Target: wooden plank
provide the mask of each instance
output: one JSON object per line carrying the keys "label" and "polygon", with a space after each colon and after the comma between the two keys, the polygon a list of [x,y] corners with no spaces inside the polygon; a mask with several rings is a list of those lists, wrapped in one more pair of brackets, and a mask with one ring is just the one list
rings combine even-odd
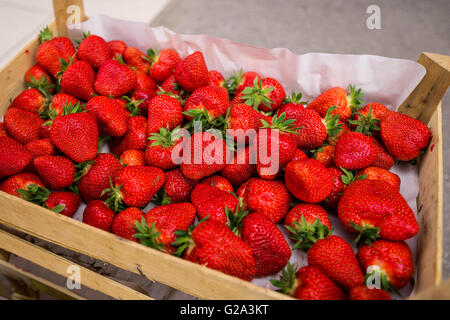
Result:
{"label": "wooden plank", "polygon": [[[0,246],[8,251],[37,264],[62,276],[67,278],[67,268],[75,263],[48,251],[6,232],[0,230]],[[104,293],[116,299],[140,299],[151,300],[151,298],[115,281],[100,275],[79,265],[80,271],[80,275],[82,284],[90,288]],[[92,246],[92,242],[88,245]]]}
{"label": "wooden plank", "polygon": [[417,274],[416,293],[440,283],[442,275],[442,251],[443,225],[443,155],[442,118],[441,105],[439,104],[433,116],[428,124],[432,133],[432,139],[429,147],[427,151],[423,156],[419,164],[419,194],[417,202],[418,204],[418,217],[420,228],[418,239],[416,266]]}
{"label": "wooden plank", "polygon": [[10,256],[10,252],[9,254],[8,252],[1,249],[0,250],[0,261],[8,261]]}
{"label": "wooden plank", "polygon": [[[0,115],[4,114],[9,106],[11,101],[22,91],[25,89],[24,80],[24,76],[27,70],[33,66],[36,62],[35,58],[38,46],[39,46],[39,40],[37,36],[25,46],[11,61],[0,70]],[[56,32],[55,24],[54,22],[49,25],[49,29],[53,32]]]}
{"label": "wooden plank", "polygon": [[421,64],[428,70],[425,76],[419,84],[402,104],[399,108],[399,112],[405,113],[412,117],[416,118],[428,123],[435,111],[438,105],[443,98],[450,84],[450,56],[441,55],[432,53],[422,53],[418,61]]}
{"label": "wooden plank", "polygon": [[447,280],[443,282],[439,285],[435,287],[429,288],[425,290],[421,291],[412,297],[410,298],[413,300],[450,300],[450,279],[447,279]]}
{"label": "wooden plank", "polygon": [[20,269],[13,265],[9,263],[4,261],[0,261],[0,273],[1,273],[9,277],[24,281],[28,285],[38,291],[44,292],[56,298],[66,300],[70,299],[81,300],[86,300],[82,297],[63,287],[54,284],[42,278]]}
{"label": "wooden plank", "polygon": [[[3,192],[0,192],[0,222],[6,225],[67,248],[88,255],[126,270],[143,275],[186,293],[205,299],[253,299],[257,300],[270,299],[291,299],[288,296],[253,284],[194,263],[181,259],[124,239],[76,220],[58,214]],[[103,292],[104,286],[98,286],[97,289]]]}
{"label": "wooden plank", "polygon": [[58,36],[67,36],[67,20],[70,14],[77,14],[74,12],[68,12],[69,6],[77,6],[79,11],[79,15],[80,23],[86,19],[83,0],[53,0],[53,7],[56,25],[56,28]]}

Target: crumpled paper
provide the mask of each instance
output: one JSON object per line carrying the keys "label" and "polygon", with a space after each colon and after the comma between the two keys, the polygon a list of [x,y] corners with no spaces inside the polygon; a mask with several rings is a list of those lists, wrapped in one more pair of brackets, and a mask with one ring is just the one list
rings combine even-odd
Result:
{"label": "crumpled paper", "polygon": [[[413,61],[369,55],[348,55],[317,53],[297,55],[285,48],[265,49],[207,35],[189,35],[177,34],[164,27],[151,28],[144,23],[121,20],[102,15],[92,15],[87,21],[81,24],[81,29],[69,30],[69,37],[73,40],[79,40],[84,32],[99,35],[107,41],[118,39],[125,41],[129,46],[135,46],[144,52],[149,48],[174,48],[183,57],[198,50],[203,52],[209,70],[218,70],[225,76],[232,75],[233,71],[241,69],[245,71],[256,71],[264,77],[273,77],[279,80],[289,94],[292,90],[302,92],[304,99],[311,100],[330,87],[337,86],[348,88],[350,84],[362,89],[364,102],[380,102],[395,111],[419,83],[426,72],[424,67]],[[417,216],[416,199],[418,192],[418,172],[416,166],[406,165],[396,166],[391,170],[401,177],[401,192]],[[336,234],[342,236],[350,243],[354,237],[343,230],[342,226],[335,214],[329,214]],[[301,266],[307,265],[306,255],[298,250],[292,253],[291,262]],[[273,288],[268,280],[278,278],[278,274],[267,277],[254,280],[253,283],[260,286]],[[417,236],[407,241],[415,257]],[[410,296],[414,285],[410,284],[401,291],[403,297]],[[76,219],[82,220],[83,205],[76,215]]]}

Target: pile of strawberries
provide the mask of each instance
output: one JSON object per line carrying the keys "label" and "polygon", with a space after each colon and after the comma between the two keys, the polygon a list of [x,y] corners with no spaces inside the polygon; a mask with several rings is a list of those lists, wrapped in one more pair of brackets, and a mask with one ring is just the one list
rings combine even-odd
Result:
{"label": "pile of strawberries", "polygon": [[[201,52],[197,51],[183,58],[173,49],[141,51],[119,40],[107,41],[98,36],[87,34],[75,47],[67,37],[53,37],[47,29],[41,32],[41,42],[36,55],[37,64],[25,74],[27,88],[12,101],[0,128],[0,189],[69,217],[73,216],[83,201],[87,204],[83,216],[83,222],[125,238],[246,280],[273,275],[282,270],[280,279],[271,282],[283,292],[300,299],[391,299],[388,289],[397,292],[412,279],[414,268],[411,252],[404,240],[415,236],[419,229],[414,213],[400,193],[400,177],[389,171],[396,161],[414,161],[429,144],[430,132],[425,123],[388,109],[380,103],[361,104],[361,90],[334,87],[324,92],[309,103],[301,101],[301,94],[288,95],[278,80],[250,71],[238,72],[226,79],[217,71],[208,69]],[[185,158],[176,164],[172,157],[175,149],[196,152],[209,149],[220,150],[219,161],[197,163]],[[355,256],[352,245],[334,234],[328,214],[336,214],[347,231],[354,234],[358,249]],[[299,269],[288,262],[293,250],[307,250],[308,265]],[[266,162],[253,150],[263,148],[279,154],[276,158]],[[379,279],[380,289],[369,289],[364,279]],[[214,133],[224,133],[234,129],[232,141]],[[237,144],[237,140],[251,130],[256,133]],[[147,212],[142,211],[151,202],[158,205]],[[179,134],[182,130],[194,133],[189,137]],[[101,152],[106,142],[111,153]],[[196,130],[194,122],[202,124],[201,131]],[[269,171],[275,160],[278,170]]]}

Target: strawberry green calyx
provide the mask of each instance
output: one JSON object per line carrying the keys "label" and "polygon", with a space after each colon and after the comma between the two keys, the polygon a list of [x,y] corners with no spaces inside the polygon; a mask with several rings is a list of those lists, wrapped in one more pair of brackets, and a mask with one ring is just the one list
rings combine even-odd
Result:
{"label": "strawberry green calyx", "polygon": [[136,67],[132,67],[126,64],[121,55],[117,54],[116,56],[111,59],[116,60],[121,64],[128,67],[129,68],[134,71],[138,70],[137,69]]}
{"label": "strawberry green calyx", "polygon": [[273,116],[272,120],[272,124],[270,124],[266,121],[263,119],[259,120],[262,122],[262,128],[278,129],[279,131],[288,133],[297,134],[298,134],[297,130],[302,129],[302,127],[294,127],[295,119],[285,119],[286,117],[286,113],[282,112],[279,116],[275,115]]}
{"label": "strawberry green calyx", "polygon": [[171,245],[175,247],[179,247],[177,249],[173,255],[180,257],[182,257],[185,251],[185,250],[189,250],[193,248],[195,244],[192,238],[192,233],[196,226],[197,226],[206,220],[209,219],[209,215],[208,215],[197,223],[196,225],[192,225],[186,230],[188,231],[180,230],[175,231],[175,236],[176,234],[177,238]]}
{"label": "strawberry green calyx", "polygon": [[55,84],[54,83],[50,83],[47,78],[43,75],[38,79],[31,75],[30,77],[30,81],[25,81],[25,85],[29,88],[34,88],[38,90],[44,95],[47,100],[51,97],[50,96],[49,91],[56,88]]}
{"label": "strawberry green calyx", "polygon": [[348,107],[349,105],[353,112],[356,112],[362,107],[363,101],[359,99],[363,96],[361,89],[356,90],[354,86],[352,85],[349,86],[350,93],[347,97]]}
{"label": "strawberry green calyx", "polygon": [[224,134],[227,127],[227,120],[230,108],[229,108],[225,117],[222,115],[216,118],[214,118],[210,115],[206,109],[190,109],[183,112],[183,114],[189,116],[193,118],[193,120],[187,124],[184,128],[191,131],[192,134],[194,131],[193,122],[198,121],[202,121],[202,131],[206,131],[210,129],[216,129],[220,131]]}
{"label": "strawberry green calyx", "polygon": [[123,96],[120,98],[126,101],[127,101],[126,108],[130,113],[129,117],[141,115],[140,114],[139,106],[146,100],[144,99],[136,100],[131,98],[127,96]]}
{"label": "strawberry green calyx", "polygon": [[340,117],[339,115],[333,115],[332,112],[333,111],[338,108],[336,107],[338,106],[331,106],[328,110],[323,120],[322,120],[327,130],[327,134],[330,138],[335,139],[335,138],[343,129],[343,123],[339,123]]}
{"label": "strawberry green calyx", "polygon": [[230,96],[233,96],[235,93],[237,88],[242,80],[243,70],[241,69],[238,71],[234,71],[232,76],[229,77],[225,79],[226,87],[227,91],[228,91]]}
{"label": "strawberry green calyx", "polygon": [[363,243],[363,244],[370,245],[376,240],[380,237],[380,228],[367,224],[358,225],[352,222],[350,222],[352,228],[358,232],[359,232],[358,236],[354,239],[354,244],[358,246]]}
{"label": "strawberry green calyx", "polygon": [[44,187],[42,187],[36,184],[31,184],[25,189],[18,189],[18,193],[20,194],[23,199],[41,206],[54,212],[59,213],[63,211],[67,207],[63,204],[57,205],[50,209],[44,201],[47,201],[51,193],[51,191]]}
{"label": "strawberry green calyx", "polygon": [[172,200],[170,196],[168,195],[167,194],[164,189],[160,189],[154,196],[154,197],[151,202],[154,203],[159,206],[170,204],[172,203]]}
{"label": "strawberry green calyx", "polygon": [[79,45],[84,39],[85,39],[91,35],[90,31],[86,32],[88,33],[84,33],[84,31],[80,40],[77,40],[75,41],[77,45],[77,49]]}
{"label": "strawberry green calyx", "polygon": [[227,207],[225,207],[225,213],[228,220],[226,224],[234,234],[240,237],[241,233],[242,222],[249,212],[250,211],[244,210],[243,210],[241,205],[239,203],[236,207],[234,212]]}
{"label": "strawberry green calyx", "polygon": [[158,47],[154,49],[152,48],[148,49],[146,53],[148,55],[143,55],[142,58],[147,61],[151,64],[155,63],[160,51]]}
{"label": "strawberry green calyx", "polygon": [[68,66],[72,65],[74,62],[74,58],[75,60],[76,53],[73,55],[72,55],[69,61],[64,60],[66,59],[60,58],[61,68],[61,69],[55,76],[58,78],[58,82],[60,85],[61,77],[66,70]]}
{"label": "strawberry green calyx", "polygon": [[[163,95],[161,94],[167,95],[174,98],[178,100],[182,106],[184,105],[185,101],[181,96],[185,94],[185,93],[181,88],[180,93],[181,94],[176,94],[172,92],[166,91],[159,86],[158,87],[157,95]],[[177,83],[176,86],[179,86]]]}
{"label": "strawberry green calyx", "polygon": [[177,141],[181,138],[182,138],[182,134],[180,132],[180,127],[176,127],[171,132],[168,126],[166,127],[168,128],[160,128],[160,132],[158,133],[152,133],[148,139],[153,141],[150,146],[152,147],[155,146],[159,145],[163,147],[172,147],[175,143]]}
{"label": "strawberry green calyx", "polygon": [[372,106],[370,106],[369,111],[369,113],[365,116],[357,112],[356,113],[360,119],[356,120],[348,120],[349,123],[357,126],[355,130],[357,132],[359,132],[369,136],[371,136],[373,130],[378,131],[380,131],[380,120],[372,117]]}
{"label": "strawberry green calyx", "polygon": [[321,223],[319,219],[316,219],[311,225],[307,222],[304,216],[301,216],[301,222],[295,221],[291,226],[285,226],[288,231],[290,232],[289,236],[295,243],[292,249],[301,249],[306,251],[316,242],[320,239],[324,239],[333,232],[326,226]]}
{"label": "strawberry green calyx", "polygon": [[388,279],[388,278],[385,272],[377,265],[372,265],[374,266],[369,266],[367,269],[372,271],[366,273],[364,280],[365,285],[368,285],[369,280],[374,279],[380,279],[380,288],[386,291],[389,290],[393,291],[395,294],[401,297],[402,296],[398,290],[391,283]]}
{"label": "strawberry green calyx", "polygon": [[347,170],[342,167],[340,167],[340,170],[345,174],[341,175],[341,181],[346,185],[348,185],[352,183],[353,181],[367,178],[367,175],[363,175],[356,177],[355,176],[355,171],[349,170]]}
{"label": "strawberry green calyx", "polygon": [[270,108],[273,102],[268,96],[269,93],[274,90],[274,87],[270,87],[266,89],[262,89],[262,80],[258,80],[258,78],[254,78],[253,87],[247,87],[242,91],[244,103],[252,107],[258,111],[258,108],[261,103],[266,106]]}
{"label": "strawberry green calyx", "polygon": [[270,280],[270,281],[273,286],[278,288],[276,291],[286,294],[290,296],[293,296],[297,287],[297,283],[296,274],[298,268],[297,264],[291,264],[289,261],[286,266],[282,271],[279,280],[274,279]]}
{"label": "strawberry green calyx", "polygon": [[79,181],[91,168],[92,166],[95,162],[95,160],[89,160],[91,161],[86,161],[75,165],[76,169],[76,171],[74,177],[74,181],[75,183]]}
{"label": "strawberry green calyx", "polygon": [[53,35],[51,31],[49,29],[47,25],[40,33],[39,38],[40,43],[51,40],[53,37]]}
{"label": "strawberry green calyx", "polygon": [[36,204],[41,205],[47,200],[51,192],[46,188],[33,183],[27,186],[27,189],[18,189],[18,193],[20,194],[23,199]]}
{"label": "strawberry green calyx", "polygon": [[110,209],[117,213],[118,212],[125,210],[126,208],[125,204],[123,202],[123,198],[122,194],[120,190],[121,189],[123,185],[120,185],[116,187],[114,187],[111,177],[110,180],[110,188],[103,190],[101,194],[102,196],[106,194],[108,195],[108,197],[105,201],[105,202]]}
{"label": "strawberry green calyx", "polygon": [[133,236],[138,239],[139,239],[140,243],[148,247],[162,251],[164,251],[165,246],[157,240],[161,233],[157,230],[156,225],[156,221],[150,226],[147,225],[146,219],[142,216],[141,222],[135,221],[134,229],[138,232]]}
{"label": "strawberry green calyx", "polygon": [[[70,103],[66,105],[66,103],[63,103],[62,111],[63,109],[63,111],[61,115],[62,116],[74,113],[80,113],[87,112],[83,105],[78,102],[78,103],[74,104]],[[51,108],[51,104],[40,116],[45,119],[46,116],[50,119],[43,124],[44,125],[52,125],[52,124],[54,120],[58,115],[56,110]]]}
{"label": "strawberry green calyx", "polygon": [[302,94],[301,92],[297,93],[294,92],[296,91],[292,91],[290,97],[288,96],[284,99],[283,104],[292,103],[306,105],[310,102],[307,101],[302,101]]}

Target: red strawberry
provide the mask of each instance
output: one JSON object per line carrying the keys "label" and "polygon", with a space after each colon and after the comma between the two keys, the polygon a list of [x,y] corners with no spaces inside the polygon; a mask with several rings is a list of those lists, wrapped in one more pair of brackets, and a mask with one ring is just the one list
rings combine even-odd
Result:
{"label": "red strawberry", "polygon": [[37,64],[33,66],[26,72],[24,77],[26,86],[32,88],[38,89],[49,93],[53,93],[56,87],[53,78],[40,66]]}
{"label": "red strawberry", "polygon": [[349,119],[352,115],[353,110],[357,110],[360,105],[361,89],[357,90],[352,86],[350,84],[350,93],[348,96],[346,90],[342,88],[338,87],[334,87],[329,89],[322,93],[320,95],[307,105],[307,109],[312,109],[318,112],[322,118],[323,116],[324,118],[330,107],[334,106],[338,107],[332,111],[332,115],[339,115],[341,120],[345,122]]}
{"label": "red strawberry", "polygon": [[20,189],[27,190],[31,192],[36,193],[37,189],[45,187],[39,177],[34,174],[26,172],[22,172],[14,175],[8,178],[0,183],[0,190],[2,191],[18,197],[24,198],[24,195],[18,192]]}
{"label": "red strawberry", "polygon": [[34,113],[39,114],[45,109],[47,102],[46,97],[38,90],[34,88],[30,88],[23,91],[14,99],[9,108],[18,108],[30,112]]}
{"label": "red strawberry", "polygon": [[71,95],[75,97],[86,101],[95,95],[94,87],[95,77],[95,73],[93,69],[90,64],[84,61],[78,61],[71,63],[65,68],[61,78],[61,88],[63,92]]}
{"label": "red strawberry", "polygon": [[39,133],[41,125],[44,123],[44,120],[40,118],[39,114],[26,111],[21,109],[15,108],[11,108],[7,110],[4,116],[4,122],[6,130],[9,136],[22,143],[25,144],[31,141],[39,139]]}
{"label": "red strawberry", "polygon": [[251,71],[249,71],[244,73],[243,74],[241,69],[239,72],[234,72],[233,76],[228,79],[228,85],[230,94],[235,95],[237,95],[243,90],[247,87],[249,87],[253,86],[255,78],[257,78],[258,83],[261,78],[259,74],[255,72]]}
{"label": "red strawberry", "polygon": [[308,157],[301,149],[297,149],[293,159],[291,160],[294,161],[299,161],[308,159]]}
{"label": "red strawberry", "polygon": [[149,104],[148,109],[148,125],[147,130],[149,134],[159,132],[161,128],[165,128],[168,126],[169,130],[171,130],[178,126],[182,123],[184,119],[182,106],[179,101],[175,98],[166,94],[161,94],[152,99]]}
{"label": "red strawberry", "polygon": [[305,266],[296,271],[297,267],[288,263],[287,267],[283,270],[279,280],[271,280],[272,285],[279,288],[279,291],[301,300],[345,300],[345,293],[317,267],[309,266]]}
{"label": "red strawberry", "polygon": [[320,205],[303,203],[297,205],[290,210],[284,219],[284,226],[288,232],[290,237],[295,243],[292,249],[299,249],[308,250],[318,239],[322,239],[328,236],[332,232],[332,227],[327,213]]}
{"label": "red strawberry", "polygon": [[383,180],[389,183],[393,186],[395,190],[400,191],[400,185],[401,181],[399,176],[385,169],[384,169],[377,167],[368,167],[358,172],[356,176],[356,178],[360,177],[364,179],[375,180]]}
{"label": "red strawberry", "polygon": [[169,77],[163,82],[158,90],[158,92],[164,93],[165,92],[172,93],[178,96],[183,97],[185,96],[184,92],[176,81],[175,76],[173,75]]}
{"label": "red strawberry", "polygon": [[334,158],[335,146],[329,145],[324,145],[313,151],[313,158],[317,160],[323,164],[327,167],[330,167],[334,165]]}
{"label": "red strawberry", "polygon": [[156,192],[163,186],[165,177],[164,172],[160,169],[155,167],[141,166],[132,166],[119,169],[116,173],[110,189],[105,189],[102,193],[110,195],[106,202],[115,212],[119,211],[125,205],[135,207],[142,207],[148,204]]}
{"label": "red strawberry", "polygon": [[104,62],[112,57],[111,51],[109,47],[104,39],[96,35],[91,35],[89,34],[81,41],[78,47],[77,57],[81,60],[85,61],[90,64],[93,68],[98,69]]}
{"label": "red strawberry", "polygon": [[94,85],[96,91],[101,95],[116,98],[126,94],[134,89],[137,81],[136,76],[136,72],[131,69],[117,60],[113,59],[105,61],[99,69],[97,73]]}
{"label": "red strawberry", "polygon": [[182,172],[187,178],[197,180],[213,174],[223,169],[230,158],[230,152],[225,141],[207,132],[197,132],[192,135],[190,140],[186,141],[183,147],[183,156],[181,162],[181,168]]}
{"label": "red strawberry", "polygon": [[43,205],[47,208],[55,212],[59,213],[68,217],[73,217],[79,207],[81,203],[81,198],[77,193],[64,191],[57,191],[51,193],[46,200]]}
{"label": "red strawberry", "polygon": [[252,178],[238,188],[237,193],[238,197],[242,199],[243,203],[243,208],[252,212],[259,212],[265,214],[272,222],[277,223],[285,216],[289,209],[289,206],[292,199],[287,189],[281,181],[270,181],[258,178]]}
{"label": "red strawberry", "polygon": [[176,51],[172,49],[162,49],[159,53],[152,49],[151,49],[146,52],[152,61],[151,66],[149,72],[150,77],[158,83],[162,83],[171,76],[174,74],[174,70],[181,60],[181,59]]}
{"label": "red strawberry", "polygon": [[61,59],[68,61],[73,57],[75,57],[76,52],[74,47],[72,43],[69,38],[65,37],[55,37],[54,39],[52,34],[47,27],[42,32],[41,30],[40,39],[41,43],[37,50],[36,57],[38,64],[54,77],[61,71]]}
{"label": "red strawberry", "polygon": [[127,46],[125,42],[121,40],[113,40],[107,42],[107,46],[108,46],[111,52],[111,56],[114,57],[118,56],[116,55],[122,56]]}
{"label": "red strawberry", "polygon": [[5,126],[3,122],[0,122],[0,136],[7,136],[7,134]]}
{"label": "red strawberry", "polygon": [[315,159],[309,159],[301,161],[292,161],[286,166],[285,173],[285,182],[287,189],[298,199],[310,203],[317,203],[325,199],[331,193],[333,186],[332,178],[330,173],[324,165]]}
{"label": "red strawberry", "polygon": [[[32,159],[35,159],[36,157],[43,156],[51,156],[55,154],[55,149],[50,139],[46,138],[46,139],[35,140],[30,142],[25,145],[25,147],[31,154]],[[17,162],[17,157],[16,160]]]}
{"label": "red strawberry", "polygon": [[48,108],[44,114],[45,117],[50,117],[48,118],[52,119],[56,118],[56,116],[63,114],[64,108],[68,107],[72,107],[76,105],[76,104],[81,102],[76,98],[68,94],[64,93],[59,93],[55,95],[54,95],[50,102]]}
{"label": "red strawberry", "polygon": [[111,152],[120,157],[123,152],[130,149],[143,150],[147,147],[148,142],[147,135],[147,119],[143,116],[131,116],[126,120],[127,128],[125,135],[121,137],[117,137],[112,139],[110,144]]}
{"label": "red strawberry", "polygon": [[375,180],[359,179],[351,183],[345,190],[338,204],[338,217],[348,231],[353,232],[360,232],[356,241],[364,240],[367,244],[379,237],[388,240],[405,240],[412,237],[418,233],[419,227],[413,211],[403,197],[392,185],[385,181],[381,180]]}
{"label": "red strawberry", "polygon": [[296,118],[296,115],[305,109],[304,105],[308,104],[307,103],[306,101],[302,101],[302,92],[296,93],[292,90],[291,97],[287,96],[282,105],[277,111],[277,114],[280,115],[281,113],[285,113],[287,119]]}
{"label": "red strawberry", "polygon": [[140,221],[144,217],[144,213],[139,209],[134,207],[130,207],[118,213],[114,219],[111,228],[112,232],[117,235],[121,237],[135,242],[139,242],[137,238],[134,237],[135,233],[136,221]]}
{"label": "red strawberry", "polygon": [[153,208],[147,213],[145,215],[141,223],[136,223],[136,232],[135,237],[139,239],[140,243],[146,246],[166,252],[170,254],[174,254],[177,249],[171,245],[177,238],[176,231],[180,230],[187,231],[190,225],[194,223],[196,211],[192,204],[186,202],[184,203],[177,203],[165,205]]}
{"label": "red strawberry", "polygon": [[43,139],[48,138],[50,138],[51,123],[47,123],[43,122],[45,123],[39,128],[39,138]]}
{"label": "red strawberry", "polygon": [[210,81],[210,85],[213,85],[226,88],[226,84],[225,79],[221,73],[219,71],[215,70],[210,70],[209,73]]}
{"label": "red strawberry", "polygon": [[38,172],[39,175],[43,182],[51,189],[55,190],[59,190],[69,186],[73,183],[74,179],[75,170],[75,166],[72,161],[65,157],[61,156],[40,156],[34,159],[33,163]]}
{"label": "red strawberry", "polygon": [[70,113],[66,115],[58,116],[53,122],[51,127],[50,136],[52,143],[68,157],[72,160],[77,163],[93,160],[97,156],[98,140],[98,128],[94,116],[88,113]]}
{"label": "red strawberry", "polygon": [[233,160],[225,166],[225,168],[220,173],[231,182],[233,186],[239,186],[252,177],[256,175],[256,155],[252,162],[251,155],[253,152],[250,146],[245,148],[239,148],[234,156]]}
{"label": "red strawberry", "polygon": [[350,289],[349,294],[349,299],[352,300],[392,300],[391,296],[385,291],[381,289],[373,288],[370,289],[366,286],[358,286]]}
{"label": "red strawberry", "polygon": [[240,92],[241,93],[234,98],[234,103],[245,103],[251,106],[257,110],[268,112],[278,109],[281,105],[286,96],[285,90],[281,84],[276,80],[272,78],[265,78],[259,81],[255,77],[254,81],[253,86],[249,86]]}
{"label": "red strawberry", "polygon": [[179,236],[175,244],[180,246],[177,254],[184,253],[183,257],[187,260],[191,261],[239,278],[249,281],[255,277],[256,267],[251,248],[237,236],[224,224],[220,222],[212,220],[206,220],[195,226],[194,229],[184,233],[178,232]]}
{"label": "red strawberry", "polygon": [[99,127],[101,132],[105,135],[118,136],[122,136],[126,133],[127,129],[127,124],[128,114],[125,108],[119,103],[113,99],[107,97],[101,96],[96,96],[88,101],[85,107],[88,113],[92,114],[95,118]]}
{"label": "red strawberry", "polygon": [[418,157],[423,149],[427,146],[430,140],[431,134],[426,124],[421,121],[400,113],[392,112],[382,120],[380,124],[381,132],[381,136],[384,144],[391,155],[402,161],[409,161]]}
{"label": "red strawberry", "polygon": [[145,74],[148,74],[150,66],[149,61],[148,63],[148,58],[143,52],[138,49],[134,47],[128,46],[124,51],[122,54],[123,59],[127,65],[131,67],[136,68],[136,70],[141,72]]}
{"label": "red strawberry", "polygon": [[337,167],[341,167],[347,169],[362,169],[371,165],[375,160],[377,155],[375,149],[374,144],[370,137],[358,132],[349,132],[340,138],[336,145],[334,160]]}
{"label": "red strawberry", "polygon": [[101,229],[105,231],[110,231],[113,220],[115,216],[113,211],[102,201],[98,200],[93,200],[88,203],[84,210],[83,217],[83,222],[94,227]]}
{"label": "red strawberry", "polygon": [[214,175],[203,179],[200,183],[210,185],[212,185],[222,190],[223,191],[231,193],[235,191],[234,190],[232,184],[225,178],[219,175]]}
{"label": "red strawberry", "polygon": [[395,164],[395,160],[394,159],[386,150],[382,143],[372,137],[371,139],[374,144],[375,148],[375,152],[377,155],[374,162],[370,165],[382,168],[388,170]]}
{"label": "red strawberry", "polygon": [[130,149],[125,151],[124,151],[120,157],[120,162],[125,166],[144,166],[146,165],[145,156],[145,152],[140,150]]}
{"label": "red strawberry", "polygon": [[200,220],[209,216],[209,219],[224,223],[228,223],[227,211],[230,211],[234,213],[239,204],[239,200],[232,194],[213,186],[200,183],[193,190],[191,194],[191,202],[195,207]]}
{"label": "red strawberry", "polygon": [[20,172],[29,165],[32,157],[31,153],[21,144],[15,140],[9,137],[5,136],[0,136],[0,150],[2,150],[2,153],[0,157],[0,179]]}
{"label": "red strawberry", "polygon": [[[353,175],[347,171],[345,175],[344,172],[339,169],[335,167],[329,167],[328,170],[332,177],[333,183],[333,187],[331,192],[326,199],[322,201],[322,205],[329,208],[336,208],[338,204],[340,198],[347,184],[348,184],[354,180]],[[345,179],[347,183],[343,183],[343,177],[347,176]]]}
{"label": "red strawberry", "polygon": [[[243,136],[251,132],[250,129],[254,129],[255,130],[263,126],[261,120],[265,121],[270,124],[272,120],[271,117],[265,115],[252,108],[252,107],[245,104],[235,104],[230,107],[229,116],[227,120],[228,125],[228,129],[234,130],[234,132],[229,132],[238,138]],[[246,141],[238,140],[243,142],[239,143],[241,144]]]}
{"label": "red strawberry", "polygon": [[96,157],[94,161],[89,161],[83,165],[78,182],[78,188],[83,199],[86,203],[90,203],[93,200],[104,200],[108,197],[106,195],[102,196],[102,191],[110,186],[110,181],[114,176],[116,172],[122,168],[122,166],[118,160],[111,154],[105,153],[99,153]]}
{"label": "red strawberry", "polygon": [[190,200],[190,196],[193,189],[198,184],[198,180],[192,180],[185,177],[182,173],[180,169],[176,169],[171,171],[166,172],[165,176],[166,176],[164,185],[163,189],[164,191],[163,200],[163,204],[170,203],[186,202]]}
{"label": "red strawberry", "polygon": [[128,105],[129,110],[133,113],[133,115],[138,113],[142,115],[148,115],[148,106],[150,102],[157,94],[157,84],[148,76],[142,72],[138,71],[136,73],[136,78],[137,80],[135,89],[132,94],[130,99]]}
{"label": "red strawberry", "polygon": [[249,245],[256,263],[256,272],[255,277],[262,277],[280,271],[286,264],[291,256],[291,250],[282,233],[274,223],[265,216],[265,214],[255,212],[247,215],[245,217],[242,221],[241,236],[242,240]]}
{"label": "red strawberry", "polygon": [[210,82],[209,74],[203,55],[200,51],[196,51],[188,56],[178,63],[175,69],[174,74],[176,80],[178,84],[182,87],[184,91],[188,92],[192,92],[201,87],[207,86]]}
{"label": "red strawberry", "polygon": [[379,272],[380,280],[382,289],[392,289],[395,291],[404,287],[412,279],[414,272],[414,264],[412,254],[408,245],[404,242],[394,242],[382,240],[377,240],[370,246],[368,245],[364,245],[360,247],[357,253],[357,257],[363,269],[367,271],[370,266],[379,266],[379,271],[375,270],[371,271],[375,273]]}
{"label": "red strawberry", "polygon": [[229,102],[228,93],[225,88],[211,85],[199,88],[192,92],[185,102],[184,107],[184,112],[187,116],[188,120],[192,120],[194,118],[199,114],[201,115],[207,113],[208,117],[214,119],[225,115],[227,111],[229,106]]}
{"label": "red strawberry", "polygon": [[164,170],[169,170],[173,169],[177,166],[174,162],[172,158],[172,154],[174,150],[183,140],[179,132],[178,127],[171,131],[165,128],[161,128],[159,133],[153,133],[149,138],[151,141],[148,146],[145,153],[145,159],[148,165],[160,168]]}
{"label": "red strawberry", "polygon": [[272,125],[262,120],[264,129],[259,129],[254,139],[252,145],[257,147],[258,153],[256,168],[259,175],[265,179],[272,180],[276,178],[281,171],[293,158],[297,150],[297,143],[293,133],[295,129],[292,123],[294,120],[285,120],[285,114],[281,114],[280,117],[276,116],[272,117]]}
{"label": "red strawberry", "polygon": [[364,277],[352,248],[345,240],[340,237],[333,235],[331,235],[324,239],[319,239],[308,251],[308,264],[318,268],[328,277],[347,290],[351,289],[353,287],[363,285],[364,281]]}

